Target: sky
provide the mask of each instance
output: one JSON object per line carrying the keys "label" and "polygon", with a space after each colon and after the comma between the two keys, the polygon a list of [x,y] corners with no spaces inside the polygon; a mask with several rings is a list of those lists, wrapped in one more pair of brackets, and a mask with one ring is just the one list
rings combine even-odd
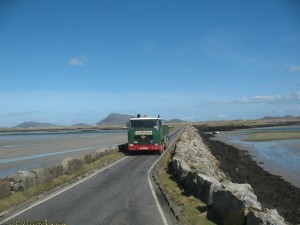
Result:
{"label": "sky", "polygon": [[282,116],[287,115],[300,116],[300,1],[296,0],[174,0],[88,0],[44,0],[0,0],[0,127],[13,127],[25,121],[47,122],[62,125],[72,125],[80,122],[92,124],[104,119],[110,113],[159,115],[166,120],[175,118],[190,121],[225,120],[242,119],[257,119],[266,116]]}

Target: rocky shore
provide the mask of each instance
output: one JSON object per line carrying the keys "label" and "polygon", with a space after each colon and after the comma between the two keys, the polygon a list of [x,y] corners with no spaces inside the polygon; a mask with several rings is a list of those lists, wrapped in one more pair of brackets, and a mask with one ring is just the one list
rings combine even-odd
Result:
{"label": "rocky shore", "polygon": [[265,224],[299,224],[299,190],[278,177],[263,171],[247,153],[247,152],[236,149],[233,150],[221,142],[215,145],[216,141],[210,141],[211,135],[202,133],[193,127],[188,126],[176,146],[172,162],[174,172],[183,185],[186,193],[192,194],[207,203],[209,210],[220,219],[221,224],[238,224],[242,225]]}
{"label": "rocky shore", "polygon": [[[294,186],[280,177],[269,173],[263,170],[252,158],[247,151],[241,150],[216,140],[211,140],[212,135],[202,131],[207,131],[207,128],[203,129],[201,126],[196,127],[201,137],[206,146],[207,146],[220,164],[220,168],[233,183],[246,183],[250,184],[258,200],[264,208],[276,209],[281,216],[288,222],[294,224],[300,224],[300,189]],[[224,127],[225,130],[229,130],[232,128]]]}

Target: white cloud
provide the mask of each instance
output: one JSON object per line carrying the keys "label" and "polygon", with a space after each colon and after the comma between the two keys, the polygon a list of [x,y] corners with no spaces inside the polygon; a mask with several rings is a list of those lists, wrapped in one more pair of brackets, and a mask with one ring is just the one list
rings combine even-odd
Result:
{"label": "white cloud", "polygon": [[293,101],[300,100],[300,93],[295,93],[297,94],[288,95],[284,95],[266,96],[256,96],[252,98],[244,98],[238,101],[240,103],[262,103],[279,102],[288,102]]}
{"label": "white cloud", "polygon": [[262,96],[246,97],[236,100],[213,100],[209,101],[209,103],[216,104],[238,104],[257,103],[270,103],[279,102],[284,103],[282,102],[300,101],[300,93],[295,93],[297,94],[288,95],[284,95]]}
{"label": "white cloud", "polygon": [[70,66],[80,66],[84,65],[86,61],[86,57],[84,55],[83,57],[79,57],[70,59],[68,63]]}
{"label": "white cloud", "polygon": [[300,72],[300,66],[293,65],[289,67],[289,71],[294,72]]}
{"label": "white cloud", "polygon": [[218,114],[217,117],[220,118],[224,118],[228,116],[225,114]]}

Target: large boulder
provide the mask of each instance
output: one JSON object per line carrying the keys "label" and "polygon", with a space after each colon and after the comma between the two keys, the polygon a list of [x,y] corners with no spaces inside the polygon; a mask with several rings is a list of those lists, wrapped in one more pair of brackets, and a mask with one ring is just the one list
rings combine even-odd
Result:
{"label": "large boulder", "polygon": [[26,190],[32,187],[37,184],[36,176],[34,173],[24,170],[23,171],[19,171],[16,173],[8,177],[11,185],[12,191],[25,190]]}
{"label": "large boulder", "polygon": [[31,172],[35,174],[36,178],[36,182],[39,184],[45,183],[50,181],[51,179],[50,169],[48,168],[38,168],[40,169],[36,169],[32,171]]}
{"label": "large boulder", "polygon": [[185,181],[185,180],[187,176],[188,172],[191,172],[191,170],[189,166],[184,162],[186,161],[181,161],[179,165],[178,175],[177,175],[180,181],[186,182]]}
{"label": "large boulder", "polygon": [[64,159],[62,163],[63,171],[64,174],[68,174],[74,171],[79,168],[83,165],[83,161],[80,159],[69,157],[68,157]]}
{"label": "large boulder", "polygon": [[224,225],[241,225],[245,224],[246,220],[246,216],[251,208],[261,209],[261,205],[257,200],[257,198],[249,184],[238,184],[230,183],[225,186],[224,189],[214,191],[213,196],[213,202],[212,206],[219,216],[223,221]]}
{"label": "large boulder", "polygon": [[197,191],[197,184],[196,173],[193,171],[189,171],[187,174],[185,181],[185,190],[187,194],[191,194],[196,195]]}
{"label": "large boulder", "polygon": [[61,165],[58,165],[51,167],[50,170],[51,179],[57,178],[58,177],[62,175],[63,173],[63,166]]}
{"label": "large boulder", "polygon": [[172,165],[174,173],[177,174],[179,170],[179,166],[182,160],[180,158],[176,157],[175,156],[172,160]]}
{"label": "large boulder", "polygon": [[247,215],[247,225],[285,225],[284,219],[279,215],[276,209],[270,210],[266,209],[262,210],[252,209]]}
{"label": "large boulder", "polygon": [[106,148],[102,148],[95,151],[96,156],[95,154],[96,157],[96,161],[97,160],[106,155],[107,155]]}
{"label": "large boulder", "polygon": [[215,191],[222,190],[223,187],[222,187],[221,183],[214,178],[212,177],[207,176],[203,174],[198,174],[196,175],[197,191],[197,196],[199,199],[203,199],[208,205],[212,205],[213,203],[213,194]]}
{"label": "large boulder", "polygon": [[120,151],[119,150],[118,146],[112,146],[108,147],[106,151],[110,154],[116,153]]}
{"label": "large boulder", "polygon": [[84,164],[89,164],[95,161],[96,159],[96,153],[94,152],[90,152],[92,153],[89,153],[83,156],[82,159]]}
{"label": "large boulder", "polygon": [[6,197],[11,195],[12,194],[11,190],[11,186],[8,178],[3,178],[5,179],[0,179],[0,198]]}

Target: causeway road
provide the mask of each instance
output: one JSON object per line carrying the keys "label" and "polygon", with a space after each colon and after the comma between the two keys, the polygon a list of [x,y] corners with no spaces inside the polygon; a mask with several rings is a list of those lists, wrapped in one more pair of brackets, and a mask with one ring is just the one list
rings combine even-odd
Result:
{"label": "causeway road", "polygon": [[[125,224],[136,225],[156,225],[177,224],[176,220],[161,194],[156,185],[152,180],[151,171],[154,165],[161,156],[157,154],[137,155],[127,156],[119,161],[83,179],[64,189],[58,191],[49,196],[45,196],[38,202],[18,210],[18,212],[12,213],[10,217],[6,216],[1,224],[23,224],[22,222],[28,222],[26,224],[51,224],[81,225],[86,224],[121,225]],[[170,135],[170,143],[183,131],[180,129]]]}

